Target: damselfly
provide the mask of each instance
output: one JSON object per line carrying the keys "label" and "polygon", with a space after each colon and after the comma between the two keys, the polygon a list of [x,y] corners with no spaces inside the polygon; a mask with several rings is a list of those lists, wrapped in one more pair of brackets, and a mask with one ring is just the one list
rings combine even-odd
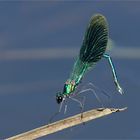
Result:
{"label": "damselfly", "polygon": [[[85,34],[80,52],[78,57],[74,65],[73,70],[68,80],[65,82],[64,87],[62,92],[57,93],[56,98],[57,103],[61,105],[60,106],[59,112],[60,112],[63,102],[68,98],[70,98],[74,100],[79,102],[81,105],[81,102],[74,98],[72,97],[83,92],[88,91],[86,89],[81,91],[75,92],[78,88],[80,83],[84,76],[89,70],[95,66],[98,61],[102,58],[106,58],[108,61],[110,65],[112,72],[114,82],[117,89],[119,93],[123,94],[123,91],[118,81],[118,79],[116,73],[111,57],[107,54],[105,53],[109,39],[108,30],[108,24],[106,19],[103,15],[99,14],[93,16],[90,21],[86,31]],[[92,90],[91,87],[90,90]]]}

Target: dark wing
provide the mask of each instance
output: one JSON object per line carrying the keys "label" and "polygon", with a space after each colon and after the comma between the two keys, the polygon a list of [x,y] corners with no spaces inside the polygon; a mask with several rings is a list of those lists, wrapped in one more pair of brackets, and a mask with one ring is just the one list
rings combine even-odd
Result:
{"label": "dark wing", "polygon": [[98,14],[94,16],[93,16],[90,21],[89,25],[86,31],[82,46],[80,50],[80,54],[79,56],[81,61],[85,63],[94,63],[101,59],[103,55],[106,50],[108,39],[108,27],[107,22],[104,16],[103,16],[99,14]]}

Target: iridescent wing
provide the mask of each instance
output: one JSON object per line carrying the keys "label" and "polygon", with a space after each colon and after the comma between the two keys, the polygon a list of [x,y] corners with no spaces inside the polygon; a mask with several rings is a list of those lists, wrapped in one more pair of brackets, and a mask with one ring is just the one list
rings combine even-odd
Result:
{"label": "iridescent wing", "polygon": [[86,31],[82,46],[80,50],[80,60],[84,62],[85,63],[94,63],[101,59],[103,55],[105,52],[107,46],[108,38],[108,31],[107,22],[104,16],[103,16],[99,14],[100,15],[96,15],[92,17],[89,25]]}
{"label": "iridescent wing", "polygon": [[82,46],[80,50],[80,52],[79,57],[78,57],[76,62],[75,62],[73,70],[70,78],[71,80],[75,80],[78,84],[79,83],[81,79],[87,70],[89,70],[96,62],[100,60],[105,52],[107,47],[108,37],[108,31],[107,22],[104,16],[103,16],[99,14],[92,17],[85,33],[85,34]]}
{"label": "iridescent wing", "polygon": [[79,84],[80,81],[84,74],[87,70],[88,66],[87,64],[82,62],[78,57],[74,65],[73,70],[70,77],[70,80],[73,80],[77,83],[75,84]]}

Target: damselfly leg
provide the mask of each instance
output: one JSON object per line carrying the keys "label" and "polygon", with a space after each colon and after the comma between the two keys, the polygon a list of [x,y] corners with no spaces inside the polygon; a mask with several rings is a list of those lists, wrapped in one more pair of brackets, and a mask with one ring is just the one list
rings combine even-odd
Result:
{"label": "damselfly leg", "polygon": [[94,89],[90,88],[88,88],[86,89],[81,90],[79,93],[76,94],[80,94],[85,93],[89,91],[92,91],[89,93],[93,93],[95,96],[97,100],[101,105],[103,108],[104,106],[101,100],[96,93]]}
{"label": "damselfly leg", "polygon": [[[64,99],[60,104],[59,109],[56,113],[53,114],[49,120],[49,125],[55,117],[61,112],[63,105],[65,101]],[[65,106],[65,108],[66,108],[66,107]],[[65,113],[65,112],[64,111],[64,113]]]}
{"label": "damselfly leg", "polygon": [[[85,96],[80,97],[83,99],[81,100],[77,98],[76,99],[76,95],[75,97],[72,96],[68,97],[72,100],[77,102],[78,103],[79,103],[81,110],[81,114],[82,114],[84,109],[85,99],[86,99]],[[78,96],[77,95],[77,97],[78,97]]]}
{"label": "damselfly leg", "polygon": [[83,85],[77,89],[77,90],[73,96],[74,96],[74,97],[79,95],[80,94],[84,93],[88,93],[88,91],[92,91],[89,93],[93,93],[97,100],[103,108],[104,106],[104,105],[102,101],[99,97],[96,92],[96,90],[100,92],[98,93],[103,93],[109,100],[111,98],[109,94],[105,91],[96,86],[92,83],[87,83],[89,84]]}
{"label": "damselfly leg", "polygon": [[99,88],[99,87],[94,85],[94,84],[90,82],[84,86],[82,87],[86,88],[90,88],[89,87],[95,90],[96,89],[103,94],[109,99],[111,98],[109,94],[104,90]]}
{"label": "damselfly leg", "polygon": [[[77,98],[78,96],[72,97],[74,96],[70,96],[69,98],[74,101],[78,103],[79,103],[81,110],[81,121],[83,117],[83,114],[85,102],[86,97],[84,96],[80,96],[82,99],[83,100],[81,100]],[[85,124],[84,121],[83,124]]]}

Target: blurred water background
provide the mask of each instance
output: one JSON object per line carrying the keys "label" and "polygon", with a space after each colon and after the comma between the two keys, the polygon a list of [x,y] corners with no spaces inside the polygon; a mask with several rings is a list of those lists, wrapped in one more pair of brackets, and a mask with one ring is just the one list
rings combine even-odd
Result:
{"label": "blurred water background", "polygon": [[[52,114],[58,110],[58,106],[55,101],[55,93],[63,89],[63,84],[69,76],[73,66],[73,64],[80,48],[85,30],[91,16],[97,13],[103,14],[108,19],[110,37],[114,42],[114,46],[110,52],[117,70],[118,77],[125,94],[121,96],[116,91],[109,66],[106,60],[101,60],[94,69],[85,76],[84,81],[85,83],[92,82],[97,86],[107,91],[111,97],[111,101],[103,97],[103,101],[106,107],[123,107],[127,106],[128,110],[124,112],[115,114],[81,125],[54,134],[47,137],[43,137],[42,139],[140,139],[140,113],[139,109],[140,103],[140,61],[140,39],[139,35],[140,31],[140,1],[108,1],[104,2],[94,1],[57,1],[41,1],[1,1],[0,4],[0,137],[1,139],[9,137],[32,129],[43,125],[47,123]],[[80,111],[77,104],[73,102],[69,102],[67,114],[65,116],[62,112],[55,120],[75,114]],[[89,94],[86,99],[86,105],[85,109],[100,107],[100,105],[97,101],[94,96]]]}

